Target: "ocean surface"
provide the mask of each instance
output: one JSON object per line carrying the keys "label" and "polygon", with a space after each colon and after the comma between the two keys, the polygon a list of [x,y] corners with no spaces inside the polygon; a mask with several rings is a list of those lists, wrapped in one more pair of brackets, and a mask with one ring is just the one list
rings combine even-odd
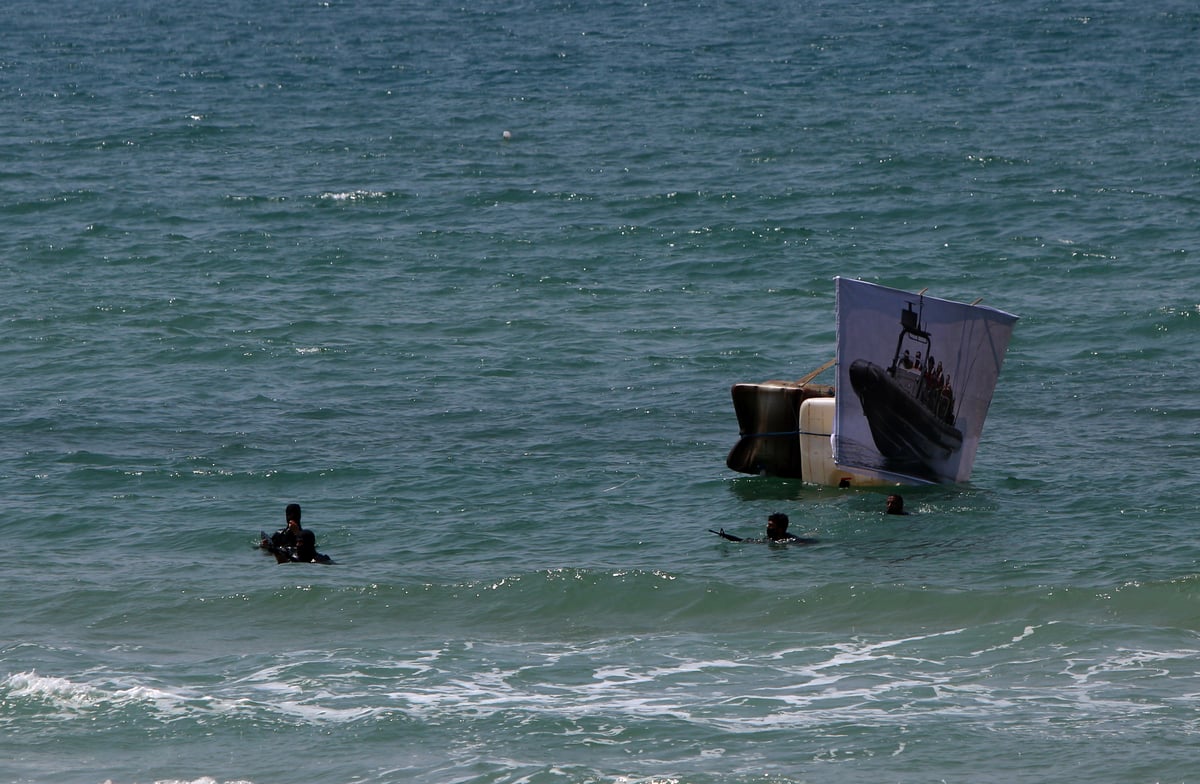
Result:
{"label": "ocean surface", "polygon": [[[791,0],[388,2],[384,0],[34,3],[10,3],[0,47],[0,428],[0,782],[71,784],[686,784],[915,783],[1194,784],[1200,781],[1200,265],[1200,11],[1193,2],[846,2]],[[1020,315],[969,483],[906,488],[910,517],[884,517],[884,489],[838,490],[730,472],[724,458],[738,438],[731,384],[801,376],[833,357],[835,275],[996,307]],[[279,528],[292,501],[336,565],[277,565],[254,547],[259,531]],[[775,510],[820,544],[802,547],[726,543],[707,529],[757,537]]]}

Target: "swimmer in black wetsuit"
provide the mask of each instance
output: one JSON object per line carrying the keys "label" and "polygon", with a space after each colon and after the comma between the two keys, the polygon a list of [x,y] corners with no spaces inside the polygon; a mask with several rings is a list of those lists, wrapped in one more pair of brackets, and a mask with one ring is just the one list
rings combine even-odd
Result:
{"label": "swimmer in black wetsuit", "polygon": [[786,532],[790,521],[786,514],[777,512],[768,517],[767,532],[767,539],[772,542],[789,542],[801,544],[808,544],[817,543],[817,539],[800,537]]}
{"label": "swimmer in black wetsuit", "polygon": [[316,551],[315,542],[315,534],[309,530],[301,530],[299,535],[297,544],[292,553],[292,560],[298,562],[313,562],[320,558],[320,554]]}
{"label": "swimmer in black wetsuit", "polygon": [[905,515],[910,514],[904,508],[904,500],[902,496],[898,494],[892,494],[887,497],[885,512],[890,515]]}
{"label": "swimmer in black wetsuit", "polygon": [[727,533],[722,529],[718,531],[710,531],[730,541],[741,542],[751,542],[790,543],[806,545],[816,543],[820,540],[813,538],[801,537],[788,533],[789,518],[786,514],[777,512],[769,515],[766,531],[766,537],[762,539],[744,539]]}
{"label": "swimmer in black wetsuit", "polygon": [[276,557],[277,563],[302,562],[333,563],[329,557],[317,552],[315,544],[315,535],[312,531],[301,528],[301,508],[299,504],[288,504],[285,510],[287,527],[276,532],[268,538],[264,536],[259,546],[268,550]]}

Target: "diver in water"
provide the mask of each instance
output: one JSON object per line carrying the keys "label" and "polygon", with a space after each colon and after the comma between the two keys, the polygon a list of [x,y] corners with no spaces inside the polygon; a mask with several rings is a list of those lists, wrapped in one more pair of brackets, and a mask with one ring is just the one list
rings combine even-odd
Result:
{"label": "diver in water", "polygon": [[278,563],[296,562],[311,563],[332,563],[331,558],[316,551],[315,534],[311,531],[303,528],[301,524],[301,508],[299,504],[288,504],[285,510],[286,527],[277,531],[269,537],[263,536],[260,543],[260,547],[269,551],[274,555]]}
{"label": "diver in water", "polygon": [[723,528],[718,531],[709,530],[727,540],[736,542],[773,543],[789,543],[805,545],[818,543],[818,539],[806,537],[801,537],[788,533],[789,519],[787,514],[777,512],[769,515],[766,530],[766,536],[762,539],[748,539],[734,536],[725,532]]}
{"label": "diver in water", "polygon": [[292,556],[291,560],[298,562],[314,562],[325,557],[316,551],[315,540],[315,534],[309,530],[301,530],[299,534],[297,543],[292,552]]}
{"label": "diver in water", "polygon": [[905,515],[910,514],[904,508],[904,500],[902,496],[898,494],[892,494],[887,497],[886,502],[885,513],[889,515]]}

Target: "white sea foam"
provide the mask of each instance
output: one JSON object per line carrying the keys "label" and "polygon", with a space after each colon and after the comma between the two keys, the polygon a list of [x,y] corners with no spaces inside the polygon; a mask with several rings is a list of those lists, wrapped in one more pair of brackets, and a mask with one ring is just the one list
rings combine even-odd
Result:
{"label": "white sea foam", "polygon": [[[240,779],[223,781],[208,776],[204,776],[199,778],[190,780],[184,779],[164,779],[156,780],[153,784],[254,784],[252,781]],[[108,778],[103,784],[122,784]]]}
{"label": "white sea foam", "polygon": [[[992,660],[996,651],[1012,642],[970,653],[953,666],[917,653],[935,639],[958,635],[957,631],[890,639],[865,640],[745,654],[737,658],[711,657],[693,648],[682,649],[700,655],[685,657],[668,637],[638,640],[639,660],[629,661],[630,639],[580,646],[549,644],[452,646],[413,653],[411,658],[372,662],[367,670],[353,657],[295,653],[241,676],[230,677],[212,691],[146,681],[129,675],[65,678],[22,671],[0,681],[0,692],[10,699],[37,700],[66,715],[137,705],[164,721],[219,715],[315,726],[370,722],[398,715],[433,724],[511,714],[585,723],[603,715],[617,722],[668,719],[729,732],[813,728],[828,722],[909,724],[939,716],[1002,722],[1017,705],[1025,716],[1062,717],[1077,709],[1095,720],[1156,712],[1165,704],[1134,697],[1136,684],[1170,677],[1172,665],[1193,661],[1195,652],[1136,650],[1067,655],[1029,687],[1005,678],[987,679],[993,668],[1017,666],[1012,658]],[[1030,643],[1037,635],[1028,628],[1010,639]],[[1035,654],[1024,650],[1025,661],[1034,662]],[[1051,664],[1052,651],[1038,654]]]}
{"label": "white sea foam", "polygon": [[353,190],[355,191],[337,192],[325,192],[320,194],[320,199],[342,202],[365,201],[365,200],[386,198],[389,194],[381,191]]}
{"label": "white sea foam", "polygon": [[88,685],[75,683],[66,678],[49,676],[39,676],[33,671],[9,675],[0,685],[12,698],[33,698],[45,700],[64,708],[84,707],[94,704],[98,698],[98,692]]}
{"label": "white sea foam", "polygon": [[34,671],[11,675],[0,683],[0,690],[6,690],[11,698],[41,700],[63,714],[77,714],[129,706],[142,706],[165,717],[179,717],[199,713],[207,714],[224,712],[235,709],[244,704],[244,698],[216,699],[195,693],[183,688],[171,688],[138,684],[123,686],[117,680],[109,678],[83,683],[56,676],[39,676]]}

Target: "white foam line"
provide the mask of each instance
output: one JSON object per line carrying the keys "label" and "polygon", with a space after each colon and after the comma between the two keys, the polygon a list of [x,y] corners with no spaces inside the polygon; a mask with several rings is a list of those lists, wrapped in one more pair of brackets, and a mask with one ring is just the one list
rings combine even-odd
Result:
{"label": "white foam line", "polygon": [[[480,671],[454,671],[466,665],[455,658],[472,647],[458,642],[445,649],[414,652],[412,659],[394,661],[382,669],[374,661],[364,677],[354,663],[332,654],[295,654],[292,662],[272,665],[225,685],[217,695],[150,684],[85,683],[28,672],[11,675],[0,682],[0,697],[39,699],[72,715],[118,704],[144,705],[168,717],[228,714],[272,715],[313,725],[354,723],[395,715],[437,723],[498,715],[549,716],[578,722],[604,715],[614,720],[658,717],[736,732],[768,728],[804,728],[825,722],[892,723],[918,720],[921,716],[1004,717],[1015,704],[1053,718],[1074,710],[1093,722],[1158,711],[1187,698],[1183,692],[1148,703],[1134,703],[1130,694],[1145,679],[1170,679],[1170,662],[1194,660],[1194,651],[1123,650],[1100,655],[1054,656],[1059,663],[1034,684],[997,686],[987,678],[988,667],[933,668],[924,674],[896,649],[915,641],[960,634],[962,629],[927,635],[768,652],[756,659],[667,658],[668,663],[625,664],[627,642],[572,646],[540,644],[504,648],[511,667],[492,663]],[[1035,636],[1039,627],[1031,626],[1012,638],[1017,642]],[[745,681],[746,668],[763,670],[761,677]],[[480,644],[480,654],[487,660],[494,646]],[[448,660],[455,669],[433,666],[440,660]],[[247,688],[259,694],[259,700],[245,697]],[[575,674],[564,681],[563,668]],[[996,667],[1014,664],[1008,658]],[[296,675],[316,666],[312,674]]]}

